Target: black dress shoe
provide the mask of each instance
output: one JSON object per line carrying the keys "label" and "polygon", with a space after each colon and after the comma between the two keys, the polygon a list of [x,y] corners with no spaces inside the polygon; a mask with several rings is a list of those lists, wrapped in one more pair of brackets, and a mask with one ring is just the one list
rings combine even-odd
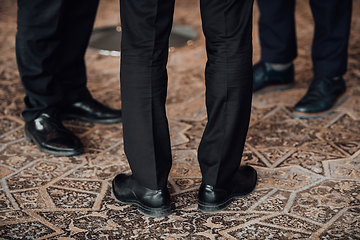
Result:
{"label": "black dress shoe", "polygon": [[231,204],[231,202],[252,192],[255,188],[257,181],[257,174],[255,169],[250,166],[241,166],[238,170],[232,180],[228,185],[221,188],[216,188],[212,186],[203,184],[200,186],[198,200],[198,210],[205,212],[214,212],[219,211],[224,209]]}
{"label": "black dress shoe", "polygon": [[171,212],[171,205],[170,196],[169,192],[167,188],[162,190],[153,190],[145,187],[141,185],[131,176],[123,174],[118,174],[114,179],[112,183],[113,191],[116,199],[125,204],[132,204],[136,206],[139,211],[143,214],[147,216],[154,217],[163,217],[168,216]]}
{"label": "black dress shoe", "polygon": [[282,71],[276,71],[272,69],[270,65],[261,61],[253,66],[253,93],[263,93],[273,91],[277,91],[284,90],[288,89],[292,87],[294,83],[294,65],[292,64],[286,69]]}
{"label": "black dress shoe", "polygon": [[344,79],[341,77],[335,80],[330,77],[315,77],[311,82],[309,86],[308,90],[305,96],[294,106],[293,113],[294,117],[305,118],[320,117],[325,115],[331,112],[335,107],[339,105],[346,100],[346,85]]}
{"label": "black dress shoe", "polygon": [[104,124],[108,124],[117,123],[121,122],[122,118],[122,111],[111,108],[100,103],[96,100],[91,98],[90,100],[76,102],[72,104],[68,105],[60,106],[59,109],[61,119],[66,120],[79,120],[89,122]]}
{"label": "black dress shoe", "polygon": [[62,123],[58,120],[56,116],[51,116],[43,112],[39,117],[31,121],[25,123],[25,133],[26,139],[36,144],[41,152],[51,154],[57,156],[71,156],[78,155],[83,153],[83,147],[81,142],[77,136],[76,136],[70,131],[64,127]]}

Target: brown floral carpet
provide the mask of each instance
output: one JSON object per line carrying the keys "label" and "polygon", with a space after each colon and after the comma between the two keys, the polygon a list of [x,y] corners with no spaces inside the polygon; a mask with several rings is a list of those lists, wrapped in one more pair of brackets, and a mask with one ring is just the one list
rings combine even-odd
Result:
{"label": "brown floral carpet", "polygon": [[[118,124],[106,126],[79,122],[67,122],[66,126],[75,132],[82,140],[85,146],[85,154],[78,157],[55,157],[40,153],[35,146],[25,140],[23,132],[24,123],[21,117],[24,94],[17,70],[14,50],[16,27],[16,0],[0,0],[0,210],[0,239],[223,239],[360,239],[360,0],[354,0],[352,27],[350,42],[348,71],[345,77],[349,91],[347,101],[326,117],[309,120],[294,119],[291,115],[291,107],[305,94],[308,79],[312,77],[312,66],[310,58],[313,23],[308,1],[297,1],[296,15],[299,55],[296,61],[296,87],[283,93],[269,93],[254,97],[251,124],[242,161],[257,168],[259,181],[256,189],[253,193],[231,205],[226,211],[215,214],[203,214],[197,210],[196,198],[201,176],[196,157],[196,151],[206,120],[204,101],[204,66],[206,57],[200,19],[198,0],[177,0],[174,23],[191,25],[201,36],[186,46],[171,50],[168,68],[169,72],[169,89],[167,106],[173,151],[173,167],[170,174],[169,185],[176,211],[168,217],[153,220],[137,213],[136,208],[116,203],[111,193],[110,182],[117,173],[130,171],[123,152],[122,125]],[[98,52],[89,50],[86,57],[88,68],[88,86],[96,99],[111,106],[120,107],[119,80],[119,57],[101,56]],[[115,25],[119,23],[118,0],[101,0],[95,27]],[[254,61],[258,61],[260,50],[256,24],[259,14],[255,5],[254,14]]]}

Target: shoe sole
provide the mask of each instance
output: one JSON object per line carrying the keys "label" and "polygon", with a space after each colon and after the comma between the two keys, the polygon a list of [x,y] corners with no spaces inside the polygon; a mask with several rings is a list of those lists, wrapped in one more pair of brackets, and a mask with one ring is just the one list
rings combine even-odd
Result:
{"label": "shoe sole", "polygon": [[332,113],[335,109],[336,108],[345,102],[348,98],[348,96],[347,91],[342,94],[330,109],[321,112],[315,113],[309,113],[294,111],[292,112],[292,116],[296,118],[308,119],[313,118],[317,118],[324,117]]}
{"label": "shoe sole", "polygon": [[247,192],[246,192],[232,196],[227,200],[221,203],[215,204],[208,204],[198,201],[198,210],[199,210],[206,213],[212,213],[224,210],[225,209],[234,201],[238,199],[242,198],[248,195],[252,192],[253,192],[256,186],[257,182],[257,177],[256,175],[255,184],[252,189]]}
{"label": "shoe sole", "polygon": [[172,213],[171,206],[167,206],[160,208],[154,208],[148,207],[136,200],[125,200],[119,199],[115,194],[113,190],[112,192],[116,201],[127,205],[134,205],[140,213],[147,217],[152,217],[156,218],[169,216]]}
{"label": "shoe sole", "polygon": [[76,120],[93,123],[102,124],[111,124],[120,123],[122,122],[122,118],[112,119],[92,119],[76,115],[61,115],[60,117],[62,121],[72,120]]}
{"label": "shoe sole", "polygon": [[77,156],[82,154],[83,153],[83,149],[76,150],[72,151],[61,151],[53,150],[46,148],[42,147],[33,137],[29,132],[25,130],[25,136],[26,140],[34,144],[38,147],[39,151],[45,153],[56,156],[62,157]]}
{"label": "shoe sole", "polygon": [[115,197],[115,200],[120,203],[128,205],[134,205],[140,213],[147,217],[152,217],[157,218],[169,216],[172,213],[171,208],[172,207],[156,208],[150,208],[143,205],[137,201],[122,201]]}
{"label": "shoe sole", "polygon": [[296,85],[293,83],[288,83],[290,84],[275,85],[271,85],[264,88],[258,90],[252,93],[255,95],[255,96],[271,92],[279,92],[283,91],[288,90],[294,87]]}

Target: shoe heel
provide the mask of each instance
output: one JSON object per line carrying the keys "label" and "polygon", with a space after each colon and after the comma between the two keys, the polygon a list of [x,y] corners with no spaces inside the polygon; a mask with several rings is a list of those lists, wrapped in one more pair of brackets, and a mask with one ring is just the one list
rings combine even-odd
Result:
{"label": "shoe heel", "polygon": [[171,207],[169,206],[165,206],[161,208],[153,209],[147,208],[143,206],[136,204],[135,205],[139,212],[148,217],[152,217],[156,218],[165,217],[169,216],[172,212]]}
{"label": "shoe heel", "polygon": [[334,104],[334,109],[338,107],[348,100],[349,96],[348,91],[346,91],[341,95],[343,96],[339,97],[338,101]]}
{"label": "shoe heel", "polygon": [[198,210],[205,213],[213,213],[221,211],[227,208],[232,202],[236,200],[235,198],[231,198],[226,201],[218,204],[207,204],[199,202],[198,203]]}
{"label": "shoe heel", "polygon": [[34,142],[30,134],[26,131],[25,132],[25,139],[30,142],[33,143]]}

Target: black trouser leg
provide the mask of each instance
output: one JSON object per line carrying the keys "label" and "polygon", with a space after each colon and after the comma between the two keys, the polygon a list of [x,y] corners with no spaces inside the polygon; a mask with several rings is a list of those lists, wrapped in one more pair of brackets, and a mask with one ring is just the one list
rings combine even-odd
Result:
{"label": "black trouser leg", "polygon": [[59,52],[56,70],[57,79],[61,81],[62,86],[66,91],[66,95],[63,99],[63,103],[69,103],[80,100],[83,100],[91,97],[86,85],[87,81],[86,69],[84,57],[89,41],[91,35],[99,1],[100,0],[67,0],[64,5],[64,12],[66,13],[63,18],[63,24],[62,37],[58,52]]}
{"label": "black trouser leg", "polygon": [[[69,76],[73,73],[71,69],[81,69],[76,71],[81,72],[81,77],[77,75],[73,78],[75,87],[81,85],[86,78],[83,74],[85,70],[83,60],[78,60],[81,54],[83,59],[84,48],[87,46],[89,33],[83,34],[87,29],[92,28],[94,18],[96,13],[97,1],[86,1],[82,0],[82,5],[79,1],[61,0],[18,0],[18,30],[16,38],[16,53],[19,71],[26,94],[25,100],[26,108],[23,114],[25,121],[29,121],[33,119],[43,112],[51,113],[55,111],[57,106],[64,98],[64,94],[65,90],[60,78],[64,75]],[[93,16],[84,19],[84,13],[88,14]],[[79,85],[76,81],[80,78],[82,82]],[[69,42],[70,38],[74,38],[73,43]],[[71,94],[67,94],[66,97],[71,99]],[[68,64],[73,65],[70,68]]]}
{"label": "black trouser leg", "polygon": [[174,5],[174,0],[120,0],[120,7],[122,26],[121,69],[120,75],[123,118],[123,125],[124,147],[134,178],[143,186],[153,189],[161,189],[165,187],[172,162],[168,124],[165,111],[165,103],[167,92],[167,72],[166,67],[168,55],[168,42],[172,24]]}
{"label": "black trouser leg", "polygon": [[314,75],[327,76],[340,76],[344,75],[347,69],[348,47],[352,9],[352,0],[332,0],[328,1],[316,0],[311,0],[310,2],[315,24],[315,29],[312,50],[312,58],[314,70]]}
{"label": "black trouser leg", "polygon": [[253,0],[231,0],[227,1],[217,0],[201,0],[201,12],[203,24],[203,29],[206,39],[206,46],[208,59],[205,72],[206,90],[206,103],[208,118],[208,122],[206,127],[199,147],[198,156],[203,178],[203,183],[215,186],[221,186],[227,183],[233,176],[239,167],[242,155],[250,117],[252,93],[252,18]]}
{"label": "black trouser leg", "polygon": [[259,28],[259,33],[261,49],[261,60],[265,62],[274,63],[288,63],[294,60],[297,55],[297,49],[294,14],[295,8],[295,0],[257,0],[258,6],[260,11]]}

